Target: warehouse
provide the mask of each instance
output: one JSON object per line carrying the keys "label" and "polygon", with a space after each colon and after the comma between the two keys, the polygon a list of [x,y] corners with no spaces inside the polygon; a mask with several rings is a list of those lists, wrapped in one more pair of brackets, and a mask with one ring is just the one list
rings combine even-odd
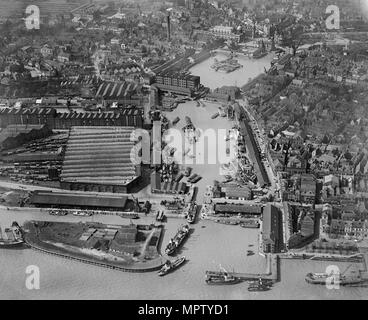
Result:
{"label": "warehouse", "polygon": [[139,108],[126,108],[120,111],[115,112],[111,111],[99,112],[64,112],[58,113],[54,108],[41,108],[19,109],[7,109],[0,109],[0,128],[4,128],[10,125],[42,125],[46,124],[50,129],[69,129],[73,126],[131,126],[140,128],[143,127],[143,110]]}
{"label": "warehouse", "polygon": [[134,147],[134,143],[131,138],[134,128],[130,127],[72,127],[66,148],[60,179],[62,189],[87,191],[129,193],[131,188],[139,184],[141,175],[141,169],[139,164],[135,164],[131,157],[131,153]]}

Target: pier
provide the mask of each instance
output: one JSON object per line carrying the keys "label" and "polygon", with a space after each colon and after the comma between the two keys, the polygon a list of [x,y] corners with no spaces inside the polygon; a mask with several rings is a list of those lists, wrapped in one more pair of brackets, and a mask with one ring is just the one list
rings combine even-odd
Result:
{"label": "pier", "polygon": [[[278,255],[268,254],[266,258],[267,262],[266,273],[258,273],[260,274],[252,273],[245,273],[231,272],[227,272],[228,275],[239,279],[245,281],[258,281],[259,279],[271,281],[274,283],[280,281],[280,264],[279,260]],[[216,272],[208,271],[207,274],[218,274],[218,272]]]}

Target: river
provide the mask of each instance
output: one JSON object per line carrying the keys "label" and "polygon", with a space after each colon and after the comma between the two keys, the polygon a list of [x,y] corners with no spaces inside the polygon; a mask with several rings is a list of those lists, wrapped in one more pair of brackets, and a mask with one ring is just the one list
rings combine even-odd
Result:
{"label": "river", "polygon": [[[336,264],[343,270],[350,264],[312,261],[281,260],[281,282],[276,283],[270,292],[248,292],[246,283],[229,286],[208,286],[204,280],[205,270],[218,270],[220,265],[229,271],[263,273],[266,268],[266,260],[257,254],[248,257],[245,252],[251,248],[257,253],[259,231],[254,229],[244,229],[238,226],[227,226],[207,221],[200,221],[193,226],[194,231],[184,244],[181,253],[187,257],[188,262],[175,272],[162,278],[158,277],[156,273],[136,274],[128,273],[87,265],[57,257],[41,254],[30,249],[18,250],[0,250],[0,299],[192,299],[196,300],[217,299],[238,299],[242,300],[257,299],[367,299],[368,289],[343,287],[338,290],[329,290],[325,287],[307,284],[303,278],[309,272],[324,272],[327,265]],[[201,76],[202,83],[212,88],[224,85],[242,85],[262,72],[264,67],[269,67],[270,57],[258,60],[240,59],[245,67],[231,74],[216,73],[210,68],[213,58],[203,62],[194,67],[192,72]],[[114,216],[99,216],[84,218],[71,216],[61,217],[53,217],[37,209],[7,210],[0,208],[0,225],[4,228],[14,220],[20,223],[30,219],[39,220],[78,221],[85,219],[107,223],[126,224],[130,221]],[[30,264],[40,267],[40,290],[28,290],[25,285],[26,269]],[[179,105],[183,114],[192,115],[194,124],[205,116],[208,120],[211,112],[201,107],[197,108],[192,102],[185,105]],[[165,225],[163,243],[164,247],[183,221],[172,217]],[[209,126],[223,126],[227,129],[232,125],[216,118]],[[202,191],[206,184],[213,182],[208,177],[199,184]],[[151,223],[153,219],[149,217],[140,219],[139,223]],[[213,167],[214,177],[218,174],[217,168]],[[195,167],[196,171],[201,175],[201,167]]]}

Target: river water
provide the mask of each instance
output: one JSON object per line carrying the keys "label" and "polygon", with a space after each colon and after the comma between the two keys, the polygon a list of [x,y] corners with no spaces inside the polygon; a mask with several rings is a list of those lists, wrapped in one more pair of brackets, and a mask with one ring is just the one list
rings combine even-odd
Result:
{"label": "river water", "polygon": [[[258,253],[258,230],[218,224],[208,221],[201,221],[193,226],[194,230],[183,246],[181,254],[186,256],[188,262],[175,272],[162,278],[158,277],[156,273],[138,274],[126,273],[83,264],[57,257],[46,255],[29,249],[19,250],[0,250],[0,299],[196,299],[200,300],[213,299],[238,299],[242,300],[261,299],[367,299],[368,289],[358,288],[341,288],[337,290],[328,290],[325,286],[308,285],[303,278],[309,272],[324,272],[327,265],[336,264],[343,270],[350,264],[311,261],[285,260],[281,261],[281,282],[277,283],[270,292],[248,292],[246,283],[229,286],[207,286],[204,280],[205,270],[218,270],[220,265],[230,271],[263,273],[266,269],[266,260],[259,255],[246,256],[246,251],[251,249]],[[245,67],[233,73],[227,74],[216,73],[209,68],[213,58],[194,67],[192,73],[200,75],[204,84],[213,88],[223,85],[233,85],[236,80],[239,87],[263,71],[263,67],[269,67],[270,57],[258,60],[241,59]],[[0,208],[0,224],[3,228],[9,225],[15,220],[21,223],[31,219],[38,220],[79,221],[83,219],[91,219],[105,223],[126,224],[130,221],[114,216],[97,216],[90,218],[83,218],[71,216],[61,217],[54,217],[38,210],[5,210]],[[40,290],[28,290],[25,285],[26,277],[26,267],[33,264],[40,268]],[[199,108],[190,103],[177,108],[189,108],[181,113],[192,115],[194,124],[199,119],[209,116],[214,109]],[[172,217],[165,225],[163,243],[164,247],[183,221]],[[227,128],[232,125],[225,119],[217,119],[208,125]],[[211,182],[212,177],[205,176],[205,180],[199,183],[201,189]],[[140,219],[139,223],[152,223],[153,219],[149,217]],[[218,167],[214,166],[214,178],[218,173]],[[203,166],[194,168],[200,174]]]}

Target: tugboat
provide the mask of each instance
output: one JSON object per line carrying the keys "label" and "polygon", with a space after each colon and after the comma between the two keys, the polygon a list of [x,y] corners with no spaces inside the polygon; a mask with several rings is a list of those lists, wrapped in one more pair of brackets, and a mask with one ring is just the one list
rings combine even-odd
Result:
{"label": "tugboat", "polygon": [[186,202],[191,202],[193,199],[196,188],[194,184],[191,184],[189,188],[189,190],[187,194],[186,195]]}
{"label": "tugboat", "polygon": [[353,270],[348,275],[344,275],[347,271],[352,265],[349,265],[346,270],[342,273],[335,273],[331,272],[330,274],[326,273],[308,273],[305,279],[307,283],[314,284],[320,284],[325,285],[328,283],[332,284],[349,285],[356,285],[365,282],[361,275],[361,271]]}
{"label": "tugboat", "polygon": [[171,255],[174,254],[179,247],[187,236],[188,236],[189,232],[189,225],[184,225],[180,227],[177,233],[174,238],[170,240],[169,244],[167,246],[165,251],[167,255]]}
{"label": "tugboat", "polygon": [[183,257],[180,257],[174,261],[167,260],[167,261],[161,269],[158,274],[159,276],[163,276],[171,272],[176,269],[186,261],[186,257],[185,256],[181,256]]}
{"label": "tugboat", "polygon": [[24,241],[22,231],[20,227],[17,222],[13,222],[11,228],[6,228],[3,233],[0,227],[0,248],[11,248],[23,245]]}
{"label": "tugboat", "polygon": [[193,224],[195,222],[197,211],[197,207],[196,203],[192,202],[189,206],[188,212],[186,218],[186,220],[189,222],[187,223]]}
{"label": "tugboat", "polygon": [[208,271],[206,271],[206,278],[205,280],[208,285],[219,285],[236,284],[242,282],[241,278],[236,277],[233,275],[229,274],[226,270],[222,268],[223,269],[218,272]]}
{"label": "tugboat", "polygon": [[271,290],[272,284],[271,282],[264,282],[261,278],[257,281],[249,284],[248,291],[252,292],[261,291],[267,291]]}

